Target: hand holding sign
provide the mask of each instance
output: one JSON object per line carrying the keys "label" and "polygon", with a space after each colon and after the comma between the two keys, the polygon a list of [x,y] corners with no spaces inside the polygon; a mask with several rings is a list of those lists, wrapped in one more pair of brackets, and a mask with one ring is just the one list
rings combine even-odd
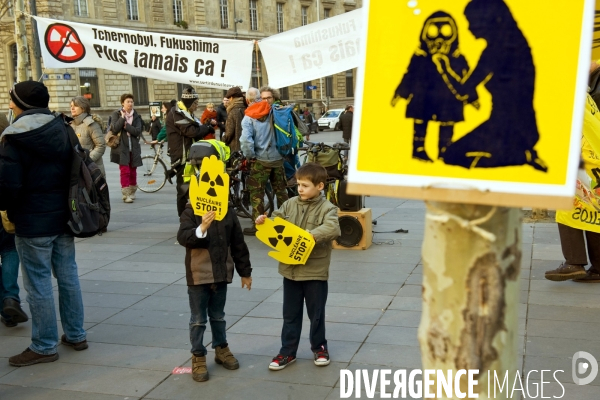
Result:
{"label": "hand holding sign", "polygon": [[189,188],[190,202],[194,210],[194,214],[202,216],[211,211],[215,212],[215,220],[220,221],[224,218],[227,213],[228,207],[229,183],[229,176],[224,170],[223,162],[213,155],[209,158],[204,158],[200,171],[199,179],[192,178],[190,182],[190,190]]}
{"label": "hand holding sign", "polygon": [[276,250],[268,253],[269,256],[282,263],[295,265],[298,264],[305,264],[315,244],[315,242],[311,234],[295,225],[281,218],[277,217],[274,221],[265,218],[264,223],[256,225],[257,230],[256,237],[268,246]]}

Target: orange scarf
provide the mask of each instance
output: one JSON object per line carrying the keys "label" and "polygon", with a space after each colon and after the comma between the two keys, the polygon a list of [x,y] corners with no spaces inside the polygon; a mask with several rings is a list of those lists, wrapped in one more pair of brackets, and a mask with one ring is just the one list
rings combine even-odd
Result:
{"label": "orange scarf", "polygon": [[261,101],[252,104],[245,110],[245,114],[251,118],[255,119],[259,119],[269,114],[271,107],[267,101]]}

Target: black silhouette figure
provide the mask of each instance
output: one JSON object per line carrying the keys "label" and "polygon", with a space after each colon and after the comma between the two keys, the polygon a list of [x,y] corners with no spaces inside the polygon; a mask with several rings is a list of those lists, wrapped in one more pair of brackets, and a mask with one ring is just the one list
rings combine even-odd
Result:
{"label": "black silhouette figure", "polygon": [[464,104],[476,102],[476,95],[466,99],[460,99],[449,90],[448,86],[432,61],[432,57],[436,55],[443,55],[449,62],[452,70],[457,72],[460,80],[467,74],[469,67],[464,56],[460,54],[458,32],[457,26],[452,16],[442,11],[437,11],[427,18],[422,29],[420,39],[420,46],[412,57],[408,69],[397,88],[391,103],[393,107],[401,97],[408,100],[406,117],[414,119],[413,158],[420,159],[426,161],[432,161],[425,151],[424,145],[428,122],[433,121],[440,122],[439,145],[439,158],[442,158],[447,146],[451,143],[455,123],[459,122],[464,120]]}
{"label": "black silhouette figure", "polygon": [[274,230],[278,233],[277,237],[273,238],[269,238],[269,241],[273,247],[277,246],[280,240],[284,240],[282,241],[289,247],[293,241],[293,237],[284,237],[283,234],[284,229],[285,231],[285,226],[279,225],[278,225],[274,227]]}
{"label": "black silhouette figure", "polygon": [[533,104],[535,76],[535,68],[530,47],[504,0],[473,0],[465,7],[465,15],[470,24],[469,28],[475,37],[485,39],[487,44],[476,67],[465,77],[454,71],[453,63],[443,54],[437,54],[432,58],[439,72],[448,85],[450,91],[457,94],[457,98],[472,95],[479,84],[483,83],[492,96],[492,109],[490,118],[472,131],[448,147],[443,158],[446,164],[461,166],[467,168],[487,168],[528,164],[541,171],[546,172],[547,168],[534,149],[539,137]]}
{"label": "black silhouette figure", "polygon": [[214,188],[215,185],[220,186],[224,186],[224,182],[222,178],[218,175],[216,179],[214,181],[212,180],[207,172],[205,172],[201,178],[202,183],[203,182],[209,182],[211,187],[208,189],[207,194],[208,195],[212,197],[217,197],[217,193],[215,189]]}

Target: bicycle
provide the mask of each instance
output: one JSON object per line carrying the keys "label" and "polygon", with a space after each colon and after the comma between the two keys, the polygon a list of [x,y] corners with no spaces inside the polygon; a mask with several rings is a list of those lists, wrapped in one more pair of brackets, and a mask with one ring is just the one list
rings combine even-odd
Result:
{"label": "bicycle", "polygon": [[164,141],[159,142],[154,141],[150,142],[145,142],[151,145],[154,151],[155,155],[146,155],[142,157],[142,165],[140,168],[143,172],[142,177],[138,176],[138,188],[145,193],[153,193],[158,191],[165,185],[167,178],[167,173],[168,169],[162,157],[164,144]]}
{"label": "bicycle", "polygon": [[[230,155],[230,163],[231,167],[226,169],[230,177],[230,201],[235,208],[238,216],[248,218],[252,218],[252,206],[250,196],[250,190],[248,187],[248,179],[250,175],[250,165],[240,150]],[[274,202],[274,193],[269,182],[265,188],[264,211],[268,216],[272,215]]]}

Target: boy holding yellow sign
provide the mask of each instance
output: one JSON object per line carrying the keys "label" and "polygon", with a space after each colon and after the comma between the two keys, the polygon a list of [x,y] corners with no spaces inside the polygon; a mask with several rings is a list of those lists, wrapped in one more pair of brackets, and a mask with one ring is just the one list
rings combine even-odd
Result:
{"label": "boy holding yellow sign", "polygon": [[[268,368],[272,370],[280,370],[295,361],[301,334],[304,302],[305,302],[310,322],[310,338],[311,348],[314,354],[314,363],[318,366],[327,366],[330,362],[325,335],[325,307],[328,291],[328,277],[332,246],[330,242],[340,236],[340,230],[336,206],[325,199],[321,193],[327,179],[327,171],[317,163],[305,163],[296,173],[299,195],[286,201],[273,213],[273,217],[279,217],[307,231],[316,242],[304,265],[279,262],[279,272],[283,277],[283,316],[284,322],[281,335],[282,346],[278,355],[274,357]],[[267,217],[262,215],[255,220],[259,234]],[[282,241],[286,235],[278,232],[274,236],[282,236]]]}

